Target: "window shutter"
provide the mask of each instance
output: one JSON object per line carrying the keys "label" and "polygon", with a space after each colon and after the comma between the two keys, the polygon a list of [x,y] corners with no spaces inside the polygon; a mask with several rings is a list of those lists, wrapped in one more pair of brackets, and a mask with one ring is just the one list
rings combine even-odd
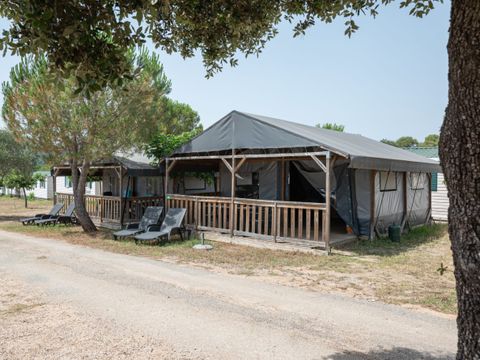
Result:
{"label": "window shutter", "polygon": [[438,185],[438,173],[432,173],[431,180],[431,191],[437,191]]}

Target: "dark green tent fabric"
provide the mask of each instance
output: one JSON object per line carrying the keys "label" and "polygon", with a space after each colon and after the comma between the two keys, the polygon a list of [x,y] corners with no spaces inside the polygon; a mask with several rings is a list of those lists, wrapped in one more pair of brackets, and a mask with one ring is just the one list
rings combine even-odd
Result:
{"label": "dark green tent fabric", "polygon": [[438,162],[392,146],[355,134],[343,133],[264,116],[250,114],[236,111],[232,111],[195,138],[174,152],[173,157],[214,154],[228,154],[233,149],[273,153],[283,149],[294,151],[329,150],[350,160],[349,168],[400,171],[435,172],[441,171]]}

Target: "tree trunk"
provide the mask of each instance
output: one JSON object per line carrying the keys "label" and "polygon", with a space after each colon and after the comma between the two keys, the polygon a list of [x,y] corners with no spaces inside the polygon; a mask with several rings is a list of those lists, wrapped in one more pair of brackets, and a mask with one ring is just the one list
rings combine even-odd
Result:
{"label": "tree trunk", "polygon": [[450,200],[449,217],[449,233],[452,245],[458,306],[457,324],[458,328],[458,348],[457,359],[480,359],[480,0],[452,0],[450,35],[448,45],[449,67],[449,98],[440,139],[440,156]]}
{"label": "tree trunk", "polygon": [[24,202],[25,208],[28,208],[28,202],[27,197],[26,190],[27,189],[23,188],[24,198]]}
{"label": "tree trunk", "polygon": [[98,231],[95,225],[91,219],[86,209],[85,204],[85,192],[86,180],[88,175],[89,167],[88,163],[84,162],[80,169],[80,174],[79,169],[76,161],[71,161],[72,177],[72,182],[75,205],[75,213],[78,220],[84,231],[88,233],[92,233]]}

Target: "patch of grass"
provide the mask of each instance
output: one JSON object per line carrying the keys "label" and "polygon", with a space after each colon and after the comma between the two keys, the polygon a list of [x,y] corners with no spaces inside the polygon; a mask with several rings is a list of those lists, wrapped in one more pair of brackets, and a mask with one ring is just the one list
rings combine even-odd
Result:
{"label": "patch of grass", "polygon": [[343,249],[350,251],[358,255],[366,255],[393,256],[414,249],[422,245],[427,244],[439,238],[445,234],[447,228],[446,224],[434,224],[430,226],[423,226],[415,228],[401,236],[401,240],[398,242],[393,242],[387,237],[371,240],[360,240],[352,244],[345,246]]}
{"label": "patch of grass", "polygon": [[20,303],[13,305],[6,310],[0,312],[1,315],[14,315],[19,313],[28,311],[34,308],[45,305],[43,304],[45,303],[24,304]]}

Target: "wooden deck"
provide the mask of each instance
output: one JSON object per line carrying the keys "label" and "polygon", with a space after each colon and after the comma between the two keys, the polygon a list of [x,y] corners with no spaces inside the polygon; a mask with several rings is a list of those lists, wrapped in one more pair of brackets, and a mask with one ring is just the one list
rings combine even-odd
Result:
{"label": "wooden deck", "polygon": [[311,247],[326,248],[325,243],[326,233],[324,224],[326,219],[326,203],[308,203],[281,201],[259,200],[237,198],[179,195],[170,193],[167,197],[167,208],[186,208],[187,212],[184,224],[198,231],[209,231],[222,234],[230,233],[232,235],[270,241],[274,243],[288,243],[305,244]]}
{"label": "wooden deck", "polygon": [[[142,217],[147,206],[163,206],[163,197],[135,197],[125,198],[110,196],[101,196],[85,195],[85,201],[86,209],[93,221],[100,225],[104,224],[108,227],[112,227],[116,224],[120,225],[123,223],[139,221]],[[65,205],[63,210],[67,208],[70,203],[73,202],[73,194],[56,193],[56,202],[63,202]]]}

